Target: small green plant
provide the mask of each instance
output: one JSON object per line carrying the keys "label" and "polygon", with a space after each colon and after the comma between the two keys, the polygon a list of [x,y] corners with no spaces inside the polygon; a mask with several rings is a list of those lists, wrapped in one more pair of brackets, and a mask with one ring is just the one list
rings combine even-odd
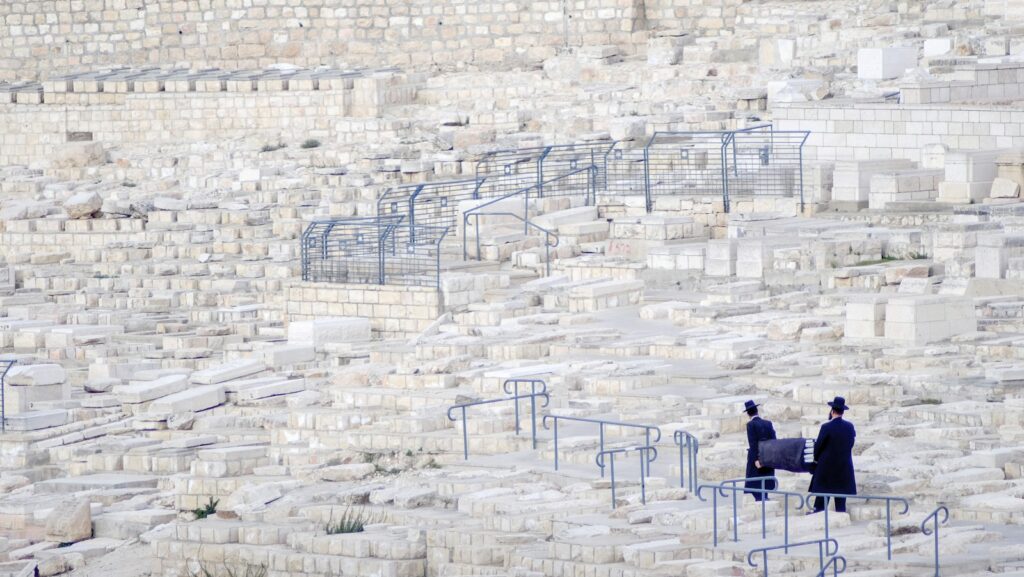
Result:
{"label": "small green plant", "polygon": [[408,457],[412,457],[413,455],[411,449],[407,449],[405,453],[405,456]]}
{"label": "small green plant", "polygon": [[378,455],[374,453],[366,452],[362,454],[362,459],[364,463],[372,463],[377,459]]}
{"label": "small green plant", "polygon": [[122,186],[131,188],[139,186],[135,183],[127,180],[122,182]]}
{"label": "small green plant", "polygon": [[441,466],[433,457],[423,466],[426,468],[434,469],[438,469],[442,467]]}
{"label": "small green plant", "polygon": [[321,141],[314,139],[307,139],[301,144],[301,148],[305,149],[309,149],[316,148],[321,146]]}
{"label": "small green plant", "polygon": [[265,144],[260,150],[265,153],[267,152],[271,152],[285,148],[287,146],[283,143],[280,142],[276,144]]}
{"label": "small green plant", "polygon": [[921,404],[930,405],[939,405],[943,403],[942,399],[932,398],[922,398],[920,401]]}
{"label": "small green plant", "polygon": [[216,513],[216,508],[220,500],[210,497],[207,504],[200,508],[194,509],[193,512],[196,515],[197,519],[204,519]]}
{"label": "small green plant", "polygon": [[191,567],[187,567],[189,577],[218,577],[218,575],[230,577],[267,577],[268,573],[268,569],[266,565],[262,565],[245,564],[242,569],[236,570],[224,563],[223,570],[219,572],[211,569],[200,563],[198,569],[194,571]]}
{"label": "small green plant", "polygon": [[376,517],[364,509],[353,509],[347,507],[339,520],[335,521],[334,516],[334,509],[331,510],[331,516],[325,525],[325,530],[328,535],[363,532],[366,525],[372,524],[378,521]]}

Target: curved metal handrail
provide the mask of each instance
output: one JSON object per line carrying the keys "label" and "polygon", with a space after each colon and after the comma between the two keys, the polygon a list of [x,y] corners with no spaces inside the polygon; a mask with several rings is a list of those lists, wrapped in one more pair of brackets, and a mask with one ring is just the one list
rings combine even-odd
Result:
{"label": "curved metal handrail", "polygon": [[[946,506],[940,505],[921,521],[921,532],[926,536],[930,536],[934,534],[934,569],[935,567],[934,577],[940,577],[939,537],[939,526],[949,521],[949,511]],[[933,524],[933,530],[927,527],[930,520]],[[941,513],[942,519],[938,518]]]}
{"label": "curved metal handrail", "polygon": [[[945,506],[939,506],[923,520],[920,526],[922,533],[926,536],[932,535],[933,531],[927,527],[928,521],[934,521],[936,526],[947,523],[949,519],[949,509]],[[943,516],[942,520],[939,520],[939,516],[940,512]]]}
{"label": "curved metal handrail", "polygon": [[519,423],[518,400],[530,398],[531,404],[532,436],[533,447],[536,448],[537,439],[536,422],[537,398],[541,399],[543,403],[541,407],[547,407],[550,402],[550,397],[546,391],[541,393],[531,393],[500,398],[475,401],[452,405],[447,409],[447,416],[449,420],[454,422],[458,419],[451,412],[455,410],[460,410],[463,424],[464,458],[468,460],[468,428],[466,424],[466,410],[471,407],[511,401],[515,403],[516,411],[516,435],[519,431]]}
{"label": "curved metal handrail", "polygon": [[[531,385],[531,392],[546,393],[547,389],[546,382],[541,379],[527,379],[513,378],[511,379],[506,379],[503,383],[502,387],[504,392],[508,394],[518,394],[518,384],[541,384],[541,391],[536,391]],[[513,385],[513,390],[508,389],[510,385]]]}
{"label": "curved metal handrail", "polygon": [[[813,540],[790,544],[789,548],[814,545],[825,546],[824,552],[831,557],[838,553],[839,544],[836,539],[828,538],[824,539]],[[777,550],[785,550],[787,546],[781,545],[770,546],[752,549],[748,552],[747,561],[749,566],[754,567],[758,567],[757,563],[753,561],[753,556],[757,553],[765,553]]]}
{"label": "curved metal handrail", "polygon": [[653,425],[648,425],[637,423],[580,417],[565,415],[556,415],[548,414],[543,417],[542,424],[546,430],[548,427],[547,420],[552,419],[553,421],[564,420],[616,426],[645,429],[649,431],[655,431],[657,436],[650,441],[655,443],[660,441],[662,436],[660,427]]}
{"label": "curved metal handrail", "polygon": [[828,499],[835,498],[862,500],[866,503],[873,501],[885,501],[887,545],[887,559],[892,561],[892,511],[891,506],[894,501],[903,505],[903,510],[896,514],[906,515],[910,509],[910,500],[905,497],[873,495],[851,495],[835,493],[809,492],[804,500],[808,508],[812,508],[812,499],[824,498],[824,525],[825,537],[829,538],[830,532],[828,506]]}
{"label": "curved metal handrail", "polygon": [[635,451],[640,455],[640,471],[641,499],[643,504],[646,504],[646,479],[650,474],[650,464],[654,462],[657,458],[658,454],[657,448],[651,445],[641,445],[600,451],[595,458],[596,463],[602,471],[602,477],[605,466],[605,455],[609,455],[608,464],[610,472],[612,499],[612,506],[614,510],[616,501],[615,454],[622,454]]}
{"label": "curved metal handrail", "polygon": [[834,555],[828,560],[816,576],[817,577],[824,577],[830,566],[833,570],[833,576],[844,573],[847,567],[847,562],[846,558],[840,555]]}
{"label": "curved metal handrail", "polygon": [[603,455],[609,455],[639,451],[646,452],[647,456],[647,463],[653,463],[657,458],[658,452],[656,447],[648,445],[636,446],[612,449],[601,451],[596,454],[595,460],[598,467],[603,468],[605,467]]}
{"label": "curved metal handrail", "polygon": [[[676,430],[673,434],[674,443],[679,447],[680,488],[687,488],[691,493],[695,493],[698,485],[698,462],[699,440],[695,435],[683,430]],[[686,477],[686,471],[688,467],[690,476]]]}
{"label": "curved metal handrail", "polygon": [[[550,419],[553,424],[554,436],[554,460],[555,470],[559,470],[558,431],[558,422],[562,420],[595,424],[599,425],[599,452],[603,452],[605,448],[605,425],[609,425],[622,427],[639,428],[644,430],[646,446],[659,442],[662,436],[660,428],[654,425],[641,424],[573,416],[548,414],[543,416],[541,422],[544,429],[549,429],[548,420]],[[656,433],[656,437],[652,439],[651,434],[652,429]],[[600,475],[604,476],[604,471],[602,467]]]}

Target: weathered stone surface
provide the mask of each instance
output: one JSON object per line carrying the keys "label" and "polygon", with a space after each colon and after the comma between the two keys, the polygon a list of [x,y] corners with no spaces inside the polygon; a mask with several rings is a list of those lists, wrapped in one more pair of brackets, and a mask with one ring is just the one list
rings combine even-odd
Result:
{"label": "weathered stone surface", "polygon": [[64,201],[63,207],[70,218],[75,219],[86,218],[91,216],[102,208],[103,202],[102,198],[97,192],[81,192],[73,195]]}
{"label": "weathered stone surface", "polygon": [[81,500],[68,507],[57,507],[46,519],[46,539],[60,543],[72,543],[92,538],[92,518],[89,500]]}

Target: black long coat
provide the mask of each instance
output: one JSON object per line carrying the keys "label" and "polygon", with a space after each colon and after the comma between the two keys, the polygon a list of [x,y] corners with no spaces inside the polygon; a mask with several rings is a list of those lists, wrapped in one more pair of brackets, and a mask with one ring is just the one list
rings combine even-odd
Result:
{"label": "black long coat", "polygon": [[[746,428],[749,448],[748,447],[745,478],[775,476],[775,469],[764,467],[758,469],[755,465],[755,461],[759,460],[759,445],[761,441],[776,439],[776,433],[770,421],[755,416],[748,421]],[[776,488],[776,481],[765,481],[763,488],[760,481],[746,481],[744,487],[750,489],[765,489],[772,490]],[[759,498],[761,494],[753,493],[755,498]]]}
{"label": "black long coat", "polygon": [[856,483],[852,457],[852,451],[856,435],[854,425],[841,418],[835,418],[821,426],[815,445],[814,453],[817,464],[808,490],[813,493],[831,493],[849,495],[856,495]]}

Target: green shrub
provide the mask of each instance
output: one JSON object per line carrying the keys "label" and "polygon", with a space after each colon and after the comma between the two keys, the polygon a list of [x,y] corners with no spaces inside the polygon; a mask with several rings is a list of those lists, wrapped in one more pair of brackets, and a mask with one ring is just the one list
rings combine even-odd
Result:
{"label": "green shrub", "polygon": [[197,519],[204,519],[216,513],[216,508],[220,500],[210,497],[208,503],[201,508],[194,509],[193,512],[196,515]]}
{"label": "green shrub", "polygon": [[316,148],[321,146],[321,141],[314,139],[307,139],[301,144],[301,148],[306,149]]}
{"label": "green shrub", "polygon": [[376,517],[363,509],[354,510],[347,507],[341,517],[335,522],[332,508],[331,516],[325,527],[326,533],[330,535],[363,532],[366,525],[377,522]]}
{"label": "green shrub", "polygon": [[272,152],[286,147],[285,143],[280,143],[274,144],[266,144],[261,148],[261,152]]}

